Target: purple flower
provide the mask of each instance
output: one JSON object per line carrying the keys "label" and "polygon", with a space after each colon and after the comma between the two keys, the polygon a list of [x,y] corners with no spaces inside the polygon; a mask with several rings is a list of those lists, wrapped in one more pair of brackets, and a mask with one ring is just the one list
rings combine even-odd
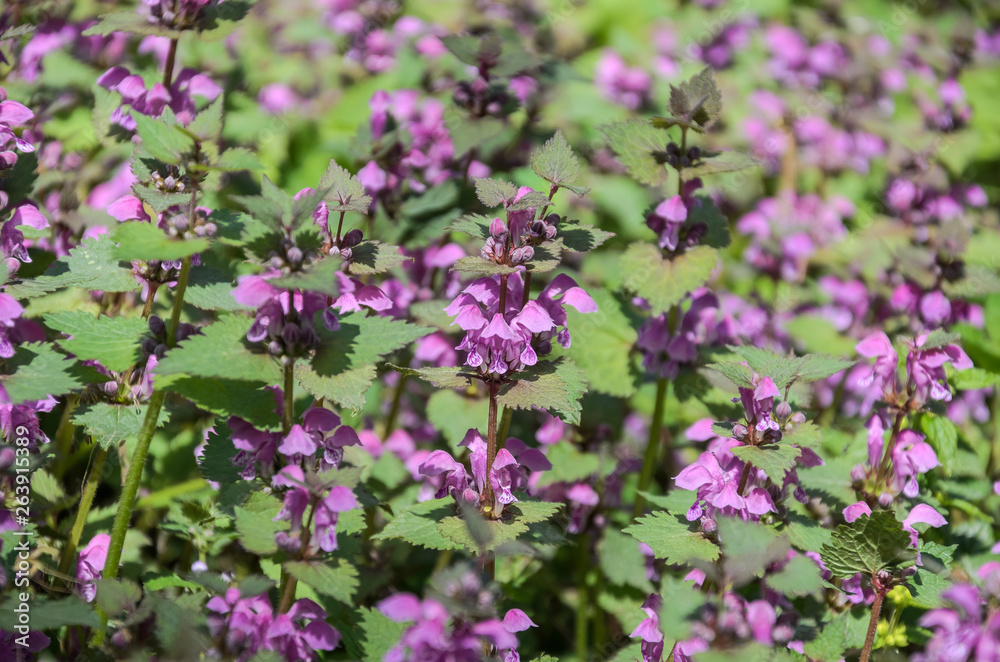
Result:
{"label": "purple flower", "polygon": [[924,436],[910,429],[905,429],[900,432],[891,454],[896,488],[909,498],[914,498],[918,493],[917,476],[927,472],[940,464],[932,447],[924,440]]}
{"label": "purple flower", "polygon": [[262,649],[277,651],[289,662],[316,660],[315,650],[334,650],[340,642],[341,634],[326,622],[326,613],[321,607],[311,600],[303,598],[296,601],[287,613],[274,616],[268,625]]}
{"label": "purple flower", "polygon": [[776,431],[780,429],[778,423],[771,418],[771,413],[774,407],[774,398],[781,395],[770,376],[761,378],[755,375],[754,380],[754,389],[739,387],[740,399],[733,399],[742,403],[748,425],[755,427],[759,432],[765,432],[770,429]]}
{"label": "purple flower", "polygon": [[80,553],[76,568],[77,589],[85,601],[91,602],[95,599],[97,591],[96,580],[100,578],[104,567],[110,543],[110,535],[101,533],[96,535]]}
{"label": "purple flower", "polygon": [[863,385],[877,384],[886,392],[893,392],[896,388],[896,370],[898,362],[898,356],[885,332],[876,332],[863,340],[856,345],[856,350],[863,356],[877,359],[870,373],[863,381]]}
{"label": "purple flower", "polygon": [[950,362],[956,370],[970,369],[973,365],[970,359],[958,345],[948,344],[926,349],[922,348],[928,337],[926,333],[920,335],[911,343],[906,363],[906,368],[910,386],[912,386],[916,403],[923,404],[929,399],[949,402],[952,396],[947,384],[944,365]]}
{"label": "purple flower", "polygon": [[612,50],[606,48],[596,66],[595,75],[595,84],[607,98],[631,110],[637,110],[648,102],[651,89],[651,78],[647,72],[640,68],[629,68],[620,55]]}
{"label": "purple flower", "polygon": [[686,516],[690,522],[705,517],[713,521],[716,514],[738,516],[745,520],[758,520],[762,514],[776,511],[772,496],[763,488],[755,485],[750,488],[745,496],[738,494],[738,487],[744,464],[736,458],[731,458],[724,467],[714,452],[703,452],[695,463],[682,470],[674,479],[678,487],[696,492],[696,501],[689,510]]}
{"label": "purple flower", "polygon": [[652,594],[643,602],[642,609],[647,616],[635,629],[629,636],[633,638],[639,637],[642,641],[641,650],[643,657],[643,662],[661,662],[664,645],[664,637],[659,627],[658,613],[661,603],[660,595]]}

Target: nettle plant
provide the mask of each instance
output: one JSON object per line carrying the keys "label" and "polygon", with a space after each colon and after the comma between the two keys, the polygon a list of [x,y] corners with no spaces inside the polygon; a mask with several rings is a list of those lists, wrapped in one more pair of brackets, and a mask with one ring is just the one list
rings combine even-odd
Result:
{"label": "nettle plant", "polygon": [[[895,43],[834,7],[786,26],[782,9],[735,15],[715,2],[682,3],[673,26],[652,24],[652,50],[620,54],[577,26],[608,23],[602,3],[547,17],[523,3],[482,3],[440,25],[396,2],[252,3],[229,0],[159,0],[88,19],[90,7],[8,3],[0,14],[0,412],[0,584],[0,650],[20,659],[293,661],[520,660],[710,661],[724,659],[994,661],[1000,650],[1000,433],[1000,286],[996,277],[997,221],[989,196],[991,118],[970,103],[976,85],[991,91],[1000,44],[996,30],[938,27]],[[718,25],[682,50],[677,39]]]}

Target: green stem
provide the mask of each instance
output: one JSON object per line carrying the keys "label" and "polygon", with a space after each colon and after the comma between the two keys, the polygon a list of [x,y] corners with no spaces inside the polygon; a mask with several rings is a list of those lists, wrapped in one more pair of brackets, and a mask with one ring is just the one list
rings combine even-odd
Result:
{"label": "green stem", "polygon": [[62,552],[59,565],[59,574],[68,575],[75,557],[86,521],[90,511],[97,490],[102,480],[104,466],[108,457],[108,450],[102,447],[97,449],[90,469],[86,476],[81,497],[69,537]]}
{"label": "green stem", "polygon": [[504,407],[501,417],[497,434],[497,446],[498,450],[505,447],[505,443],[509,435],[512,420],[513,410],[512,408]]}
{"label": "green stem", "polygon": [[386,422],[383,434],[383,440],[387,438],[394,431],[401,404],[402,396],[405,390],[407,376],[400,374],[396,385],[393,392],[393,398]]}
{"label": "green stem", "polygon": [[[157,426],[157,421],[167,393],[163,389],[154,391],[149,400],[146,415],[142,423],[130,462],[112,529],[108,552],[102,575],[103,578],[112,579],[117,577],[126,534],[128,530],[150,445]],[[172,314],[167,330],[168,346],[174,346],[186,289],[191,269],[192,257],[184,257],[175,290]],[[102,626],[95,632],[91,643],[91,647],[101,647],[106,636],[108,615],[100,611]]]}
{"label": "green stem", "polygon": [[194,497],[196,492],[209,487],[208,483],[204,479],[199,477],[175,484],[148,494],[137,500],[135,505],[134,510],[141,510],[151,508],[159,508],[169,506],[171,501],[177,497],[183,496]]}
{"label": "green stem", "polygon": [[883,600],[885,592],[880,590],[876,590],[874,596],[874,600],[872,606],[870,619],[864,645],[859,662],[869,662],[873,647]]}
{"label": "green stem", "polygon": [[[71,455],[70,451],[76,428],[71,418],[80,400],[80,396],[75,394],[70,394],[67,397],[65,406],[61,416],[60,421],[54,436],[56,446],[57,457],[62,458],[67,458]],[[67,470],[69,463],[60,462],[57,477],[61,477],[63,473]]]}
{"label": "green stem", "polygon": [[884,450],[884,453],[876,474],[876,484],[887,477],[889,468],[892,458],[892,454],[903,424],[906,413],[905,408],[900,408],[897,413],[890,438]]}
{"label": "green stem", "polygon": [[989,470],[988,475],[992,475],[1000,470],[1000,388],[995,388],[993,403],[993,416],[994,424],[991,454],[989,461]]}
{"label": "green stem", "polygon": [[163,85],[169,90],[172,83],[172,78],[178,43],[178,39],[171,39],[164,70]]}
{"label": "green stem", "polygon": [[650,428],[648,441],[643,460],[632,519],[636,519],[643,514],[647,500],[639,493],[648,490],[652,479],[662,435],[663,420],[668,384],[667,378],[660,378],[657,382],[656,398]]}
{"label": "green stem", "polygon": [[284,366],[283,414],[282,421],[283,434],[288,434],[294,423],[294,359]]}

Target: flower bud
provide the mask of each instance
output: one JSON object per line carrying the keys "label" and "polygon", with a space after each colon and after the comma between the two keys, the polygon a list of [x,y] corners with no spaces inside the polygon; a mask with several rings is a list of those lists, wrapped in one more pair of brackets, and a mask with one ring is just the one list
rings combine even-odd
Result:
{"label": "flower bud", "polygon": [[300,334],[298,325],[291,323],[285,325],[281,333],[282,338],[287,346],[291,346],[297,344],[300,338]]}
{"label": "flower bud", "polygon": [[160,344],[155,347],[154,353],[158,359],[162,359],[167,351],[168,349],[167,344]]}
{"label": "flower bud", "polygon": [[700,158],[701,152],[700,148],[696,146],[692,146],[688,151],[688,157],[692,160],[696,160]]}
{"label": "flower bud", "polygon": [[774,412],[779,420],[785,420],[791,415],[792,411],[790,404],[786,401],[780,401],[775,407]]}
{"label": "flower bud", "polygon": [[489,230],[491,237],[497,240],[500,240],[506,237],[508,231],[506,226],[502,220],[498,217],[495,217],[490,224]]}
{"label": "flower bud", "polygon": [[511,260],[514,265],[524,264],[531,260],[534,254],[534,249],[530,246],[523,246],[514,250],[511,255]]}
{"label": "flower bud", "polygon": [[176,215],[172,220],[173,225],[179,232],[183,232],[187,230],[188,226],[188,219],[183,215]]}
{"label": "flower bud", "polygon": [[188,323],[181,323],[178,327],[176,334],[176,340],[179,341],[185,340],[196,332],[196,330],[194,326]]}
{"label": "flower bud", "polygon": [[141,347],[142,352],[146,355],[150,355],[154,353],[158,342],[155,338],[150,337],[146,337],[142,342]]}
{"label": "flower bud", "polygon": [[165,325],[162,319],[156,315],[150,315],[148,322],[150,331],[156,336],[162,336],[166,331]]}
{"label": "flower bud", "polygon": [[283,345],[279,342],[275,340],[270,342],[268,346],[268,350],[271,355],[275,356],[279,356],[283,354],[284,350]]}
{"label": "flower bud", "polygon": [[742,441],[746,438],[749,433],[749,431],[747,427],[741,424],[736,424],[733,428],[732,432],[735,439]]}
{"label": "flower bud", "polygon": [[281,269],[285,264],[285,260],[279,256],[275,256],[270,259],[269,264],[271,268],[276,269]]}
{"label": "flower bud", "polygon": [[342,249],[345,247],[353,247],[360,243],[363,239],[363,234],[362,230],[356,228],[347,232],[342,239],[340,244]]}
{"label": "flower bud", "polygon": [[302,262],[304,257],[303,252],[300,248],[294,246],[287,251],[287,258],[289,263],[294,266],[300,265]]}

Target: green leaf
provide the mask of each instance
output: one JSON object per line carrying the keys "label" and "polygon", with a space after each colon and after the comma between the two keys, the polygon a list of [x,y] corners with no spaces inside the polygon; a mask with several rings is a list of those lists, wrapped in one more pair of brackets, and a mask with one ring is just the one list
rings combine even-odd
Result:
{"label": "green leaf", "polygon": [[510,512],[516,520],[525,524],[533,524],[546,521],[555,515],[563,505],[561,502],[550,502],[533,500],[528,498],[524,498],[519,501],[506,506],[505,512]]}
{"label": "green leaf", "polygon": [[137,126],[137,133],[142,140],[142,148],[156,159],[168,164],[180,164],[183,155],[193,151],[194,141],[175,123],[163,118],[155,118],[133,111],[131,115]]}
{"label": "green leaf", "polygon": [[845,654],[849,649],[862,647],[865,638],[867,626],[870,614],[863,610],[852,610],[837,615],[823,627],[818,636],[805,644],[804,650],[809,659],[825,662],[837,662],[845,658]]}
{"label": "green leaf", "polygon": [[[123,442],[137,437],[148,410],[148,405],[118,405],[99,402],[86,405],[77,410],[72,419],[75,424],[83,428],[95,443],[106,449],[113,449]],[[157,423],[158,427],[166,423],[170,416],[167,408],[161,408]]]}
{"label": "green leaf", "polygon": [[705,537],[702,533],[680,517],[664,512],[655,512],[650,515],[642,517],[623,531],[650,546],[656,558],[667,560],[670,564],[686,564],[696,561],[714,562],[720,555],[719,548]]}
{"label": "green leaf", "polygon": [[729,517],[718,517],[717,522],[719,539],[721,544],[726,575],[737,586],[743,585],[756,577],[762,576],[766,568],[773,563],[785,559],[790,548],[790,543],[787,536],[757,522],[749,522]]}
{"label": "green leaf", "polygon": [[598,127],[605,135],[609,145],[630,175],[641,183],[648,186],[660,186],[667,181],[667,173],[661,157],[665,156],[666,142],[658,129],[648,122],[640,120],[631,120]]}
{"label": "green leaf", "polygon": [[794,467],[801,452],[800,449],[789,444],[783,443],[757,446],[737,446],[732,449],[733,454],[743,461],[751,464],[756,468],[762,470],[775,484],[783,484],[784,478],[788,471]]}
{"label": "green leaf", "polygon": [[102,15],[99,21],[85,30],[82,35],[87,36],[101,35],[106,36],[118,32],[126,32],[139,35],[152,35],[178,39],[183,33],[177,30],[166,28],[149,21],[147,17],[134,10],[129,10]]}
{"label": "green leaf", "polygon": [[823,546],[829,543],[832,537],[832,530],[825,528],[817,521],[792,513],[789,517],[784,529],[793,545],[801,551],[819,552]]}
{"label": "green leaf", "polygon": [[413,369],[391,364],[387,364],[396,371],[409,376],[416,376],[439,388],[466,388],[472,385],[472,381],[479,378],[477,373],[469,372],[463,367],[437,367]]}
{"label": "green leaf", "polygon": [[151,592],[158,591],[170,588],[178,588],[189,589],[195,591],[199,591],[203,588],[197,583],[182,578],[175,573],[166,572],[157,574],[149,573],[144,574],[142,578],[144,588],[146,592]]}
{"label": "green leaf", "polygon": [[363,241],[352,248],[352,255],[348,267],[348,273],[357,276],[365,276],[382,273],[398,267],[412,259],[400,253],[399,247],[374,241]]}
{"label": "green leaf", "polygon": [[907,579],[906,584],[913,597],[913,605],[925,609],[931,609],[945,606],[942,593],[954,585],[944,577],[924,568],[918,568],[915,574]]}
{"label": "green leaf", "polygon": [[742,171],[762,166],[762,161],[749,153],[738,151],[725,151],[715,155],[705,157],[697,164],[683,170],[685,177],[702,177],[708,175]]}
{"label": "green leaf", "polygon": [[674,108],[674,95],[671,93],[671,112],[675,115],[691,119],[703,127],[708,128],[720,118],[722,109],[721,93],[715,80],[714,73],[711,67],[705,67],[702,71],[687,81],[680,84],[679,88],[688,103],[683,112],[678,112],[679,108]]}
{"label": "green leaf", "polygon": [[187,398],[200,408],[222,417],[237,416],[246,420],[258,428],[274,429],[280,427],[280,418],[275,412],[276,402],[273,393],[264,388],[268,385],[263,382],[253,382],[213,377],[198,377],[182,375],[157,375],[155,380],[156,388],[165,388]]}
{"label": "green leaf", "polygon": [[339,330],[331,331],[317,324],[322,343],[312,362],[313,369],[320,375],[336,375],[346,370],[376,363],[382,356],[407,346],[416,340],[434,332],[434,329],[380,316],[366,316],[361,313],[353,313],[341,317]]}
{"label": "green leaf", "polygon": [[815,562],[803,555],[796,555],[779,571],[767,576],[766,581],[768,587],[781,593],[794,596],[804,596],[818,593],[822,590],[824,583],[821,577],[819,568]]}
{"label": "green leaf", "polygon": [[74,364],[50,346],[42,343],[25,343],[16,348],[14,356],[5,361],[5,368],[9,374],[0,375],[0,390],[6,391],[10,404],[17,405],[27,401],[39,400],[52,396],[62,395],[83,385],[70,371]]}
{"label": "green leaf", "polygon": [[334,567],[333,562],[311,561],[291,561],[283,563],[283,568],[292,576],[311,587],[318,593],[335,599],[350,606],[359,585],[357,569],[344,559],[339,559]]}
{"label": "green leaf", "polygon": [[440,432],[454,453],[459,449],[458,445],[463,439],[468,430],[480,427],[488,417],[489,401],[485,398],[469,398],[452,390],[442,389],[436,391],[428,398],[426,411],[427,419]]}
{"label": "green leaf", "polygon": [[516,195],[518,190],[516,186],[506,181],[487,178],[474,178],[476,192],[477,196],[484,206],[491,209],[502,205],[506,206]]}
{"label": "green leaf", "polygon": [[238,303],[232,295],[234,286],[230,277],[222,272],[206,266],[201,266],[196,269],[192,269],[185,294],[184,303],[206,311],[226,311],[249,310],[249,308]]}
{"label": "green leaf", "polygon": [[691,623],[698,620],[698,616],[707,599],[693,584],[665,574],[662,578],[660,594],[662,602],[658,613],[660,628],[665,637],[672,639],[684,639],[690,635]]}
{"label": "green leaf", "polygon": [[471,553],[480,554],[487,551],[493,551],[503,544],[515,541],[522,534],[527,532],[528,528],[526,524],[517,520],[508,522],[493,520],[484,520],[476,511],[473,516],[474,522],[483,526],[481,530],[464,518],[455,516],[447,517],[440,521],[437,527],[440,534]]}
{"label": "green leaf", "polygon": [[208,169],[229,172],[234,172],[250,170],[262,170],[264,167],[254,153],[245,148],[239,147],[226,149],[217,159],[216,158]]}
{"label": "green leaf", "polygon": [[142,598],[142,591],[138,584],[128,579],[101,578],[96,581],[97,591],[96,604],[112,619],[120,619],[133,609]]}
{"label": "green leaf", "polygon": [[[100,627],[100,620],[92,607],[75,595],[68,595],[57,600],[36,596],[29,602],[30,614],[30,628],[35,631],[55,630],[67,626],[82,626],[92,628]],[[15,609],[19,604],[17,593],[12,590],[0,606],[0,629],[15,633],[15,627],[19,624],[18,615]]]}
{"label": "green leaf", "polygon": [[238,452],[231,439],[231,430],[223,423],[217,422],[209,434],[202,456],[198,462],[201,475],[207,480],[224,484],[238,482],[241,478],[240,472],[233,463],[232,459]]}
{"label": "green leaf", "polygon": [[782,442],[785,444],[792,444],[801,448],[813,448],[819,446],[822,441],[822,429],[813,422],[806,421],[789,430],[784,431]]}
{"label": "green leaf", "polygon": [[552,469],[541,473],[538,486],[542,487],[560,482],[576,482],[587,478],[600,470],[600,460],[597,454],[582,452],[570,442],[564,440],[548,448],[547,456],[552,465]]}
{"label": "green leaf", "polygon": [[893,513],[888,511],[877,511],[868,517],[860,517],[849,525],[840,525],[834,532],[829,543],[821,549],[821,559],[834,576],[844,578],[850,577],[859,572],[870,576],[881,570],[896,566],[913,559],[916,552],[909,547],[910,539]]}
{"label": "green leaf", "polygon": [[316,397],[330,400],[346,408],[359,412],[365,405],[365,394],[371,386],[376,376],[375,365],[366,365],[346,370],[334,375],[319,375],[310,365],[300,362],[295,365],[295,376],[298,383],[305,391]]}
{"label": "green leaf", "polygon": [[517,381],[503,385],[500,389],[498,397],[498,404],[504,407],[520,409],[530,409],[536,407],[548,410],[552,414],[573,425],[579,424],[581,410],[580,399],[586,391],[587,385],[584,372],[569,360],[559,359],[553,361],[541,361],[517,374]]}
{"label": "green leaf", "polygon": [[716,248],[724,248],[730,245],[731,241],[728,219],[722,215],[712,199],[707,196],[699,195],[695,197],[696,204],[690,207],[684,226],[690,228],[702,224],[706,225],[707,231],[699,243]]}
{"label": "green leaf", "polygon": [[73,311],[46,314],[44,318],[47,326],[72,338],[57,340],[58,344],[81,360],[97,360],[106,368],[116,372],[123,372],[137,363],[140,357],[140,339],[148,330],[147,322],[141,318],[94,316],[85,312]]}
{"label": "green leaf", "polygon": [[637,338],[637,333],[618,299],[608,291],[601,289],[589,292],[599,308],[596,312],[584,314],[567,307],[568,328],[572,330],[572,344],[565,353],[583,370],[592,391],[625,398],[635,394],[637,375],[630,357]]}
{"label": "green leaf", "polygon": [[379,540],[401,539],[414,545],[418,545],[435,550],[457,549],[462,548],[456,542],[444,536],[438,529],[438,523],[446,518],[454,516],[455,508],[453,499],[436,499],[416,504],[398,514],[372,539]]}
{"label": "green leaf", "polygon": [[518,268],[496,263],[478,256],[467,256],[456,261],[450,270],[464,273],[494,275],[508,275],[516,272]]}
{"label": "green leaf", "polygon": [[201,328],[201,334],[192,335],[170,350],[157,366],[156,375],[182,375],[277,383],[282,380],[282,370],[277,361],[269,354],[251,352],[246,341],[246,334],[252,322],[249,318],[238,314],[223,314],[216,322]]}
{"label": "green leaf", "polygon": [[32,474],[30,487],[31,487],[32,496],[39,499],[46,504],[50,508],[56,506],[67,497],[61,483],[45,470],[37,470]]}
{"label": "green leaf", "polygon": [[203,142],[214,142],[218,140],[223,130],[223,116],[224,96],[220,95],[217,99],[197,113],[194,118],[185,128],[189,132],[195,135]]}
{"label": "green leaf", "polygon": [[927,442],[932,446],[941,464],[945,475],[950,475],[955,465],[958,449],[958,430],[955,424],[948,417],[927,412],[920,415],[920,428],[926,437]]}
{"label": "green leaf", "polygon": [[948,383],[954,388],[960,390],[975,390],[992,387],[1000,385],[1000,374],[979,368],[970,368],[963,370],[948,370]]}
{"label": "green leaf", "polygon": [[407,627],[407,624],[393,621],[376,609],[362,608],[358,611],[361,613],[360,628],[364,635],[362,662],[382,662],[387,653],[394,647]]}
{"label": "green leaf", "polygon": [[122,266],[121,261],[113,256],[113,251],[117,249],[109,233],[93,238],[87,238],[50,266],[44,274],[33,279],[8,284],[6,290],[8,294],[16,298],[28,298],[51,292],[64,287],[77,287],[108,292],[125,292],[137,290],[139,286],[129,266]]}
{"label": "green leaf", "polygon": [[118,225],[112,234],[113,240],[119,244],[112,254],[117,260],[160,260],[164,261],[177,260],[207,250],[209,246],[209,240],[202,238],[178,239],[169,237],[159,228],[149,223],[139,222],[125,222]]}
{"label": "green leaf", "polygon": [[605,576],[611,584],[619,586],[631,586],[645,593],[651,592],[652,586],[646,574],[646,567],[645,558],[640,549],[636,539],[610,527],[605,530],[603,538],[597,548],[600,566]]}
{"label": "green leaf", "polygon": [[235,515],[235,525],[239,538],[240,544],[249,552],[262,556],[266,556],[277,552],[278,548],[275,542],[275,535],[280,531],[288,530],[290,526],[288,521],[274,521],[281,508],[281,504],[275,496],[259,494],[256,499],[249,500],[242,508],[238,506],[234,509]]}
{"label": "green leaf", "polygon": [[627,289],[648,300],[652,316],[668,312],[672,306],[680,303],[689,292],[704,285],[718,265],[718,255],[715,249],[707,246],[698,246],[671,259],[665,259],[657,246],[642,241],[630,245],[621,257],[621,268],[625,276],[624,284]]}
{"label": "green leaf", "polygon": [[341,268],[343,262],[335,258],[327,258],[314,263],[301,270],[272,279],[268,280],[268,284],[278,288],[290,290],[319,292],[335,297],[339,296],[340,289],[336,274]]}
{"label": "green leaf", "polygon": [[753,381],[754,373],[753,369],[741,362],[723,362],[719,363],[710,364],[706,367],[723,375],[739,388],[754,389]]}
{"label": "green leaf", "polygon": [[532,153],[530,161],[532,170],[540,177],[557,186],[575,183],[580,175],[580,166],[577,158],[561,131],[557,131],[554,136],[543,145]]}
{"label": "green leaf", "polygon": [[323,198],[331,213],[340,212],[355,212],[367,214],[372,200],[356,176],[337,164],[335,160],[331,160],[327,169],[319,181],[319,188],[327,191]]}
{"label": "green leaf", "polygon": [[448,230],[463,232],[473,238],[486,240],[490,235],[489,229],[492,219],[482,215],[474,214],[466,214],[453,221],[447,229]]}
{"label": "green leaf", "polygon": [[597,248],[616,235],[589,225],[581,224],[575,221],[561,222],[558,227],[558,236],[561,240],[564,248],[574,252],[584,253]]}

